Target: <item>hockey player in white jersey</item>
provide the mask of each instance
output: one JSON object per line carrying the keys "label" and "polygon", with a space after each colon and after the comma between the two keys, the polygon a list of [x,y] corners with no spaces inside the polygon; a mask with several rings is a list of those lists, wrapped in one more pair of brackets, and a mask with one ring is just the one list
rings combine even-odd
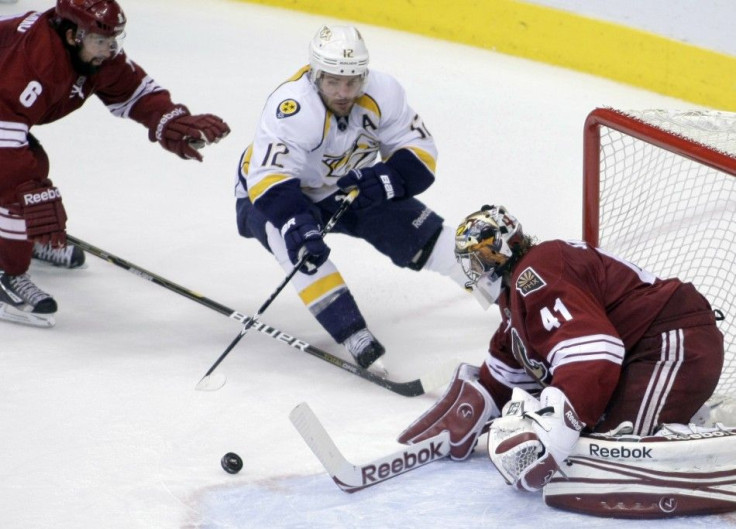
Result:
{"label": "hockey player in white jersey", "polygon": [[309,63],[281,85],[267,99],[254,140],[241,157],[236,189],[238,230],[243,237],[256,237],[287,272],[306,254],[306,263],[292,281],[305,305],[335,341],[344,345],[361,367],[366,368],[386,352],[382,344],[371,334],[345,281],[329,258],[330,249],[319,231],[339,205],[346,190],[357,187],[360,194],[332,231],[364,239],[398,266],[415,270],[428,269],[444,274],[463,284],[463,276],[453,257],[454,231],[443,224],[443,218],[414,197],[433,184],[437,154],[435,143],[418,114],[408,104],[404,90],[393,76],[368,69],[369,55],[362,36],[356,28],[347,26],[323,26],[309,44]]}

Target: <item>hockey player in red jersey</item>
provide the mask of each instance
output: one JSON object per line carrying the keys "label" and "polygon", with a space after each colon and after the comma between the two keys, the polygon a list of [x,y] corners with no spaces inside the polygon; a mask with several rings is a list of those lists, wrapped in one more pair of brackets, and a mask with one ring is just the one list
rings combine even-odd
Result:
{"label": "hockey player in red jersey", "polygon": [[66,246],[65,233],[66,216],[61,193],[48,177],[49,161],[43,147],[30,132],[31,126],[53,122],[76,110],[94,93],[114,115],[132,119],[147,127],[150,139],[184,159],[203,160],[198,150],[206,144],[218,141],[229,133],[229,126],[218,117],[210,114],[191,115],[187,107],[172,102],[169,92],[157,84],[141,67],[126,56],[121,47],[126,18],[116,0],[58,0],[55,7],[45,12],[32,12],[0,19],[0,71],[4,72],[0,90],[0,318],[43,326],[53,325],[53,314],[58,310],[55,300],[32,283],[27,273],[32,256],[63,266],[74,267],[83,263],[84,255],[78,248]]}
{"label": "hockey player in red jersey", "polygon": [[[716,389],[724,359],[723,337],[716,325],[715,313],[693,285],[675,278],[660,279],[640,268],[583,242],[546,241],[538,244],[523,232],[521,224],[504,207],[486,206],[466,217],[457,230],[455,253],[469,279],[468,285],[480,290],[489,301],[499,304],[502,320],[490,343],[489,355],[479,368],[462,363],[445,395],[399,436],[399,442],[412,444],[448,429],[451,435],[452,459],[466,460],[493,418],[515,416],[528,427],[510,442],[488,446],[493,463],[520,448],[513,461],[498,468],[509,483],[522,490],[540,490],[562,467],[582,433],[625,431],[630,435],[645,436],[655,433],[662,423],[687,423]],[[496,432],[499,439],[508,439],[504,432]],[[494,420],[492,428],[504,424]]]}

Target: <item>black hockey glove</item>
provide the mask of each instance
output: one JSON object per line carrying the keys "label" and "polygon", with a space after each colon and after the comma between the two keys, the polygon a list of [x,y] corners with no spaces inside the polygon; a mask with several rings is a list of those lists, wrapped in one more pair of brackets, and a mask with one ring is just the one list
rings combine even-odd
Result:
{"label": "black hockey glove", "polygon": [[307,213],[296,214],[281,227],[281,233],[285,242],[289,258],[295,266],[306,253],[306,260],[300,271],[307,274],[314,274],[321,265],[327,260],[331,249],[325,244],[320,227],[312,215]]}
{"label": "black hockey glove", "polygon": [[355,209],[365,209],[374,207],[386,201],[401,198],[406,194],[402,178],[393,168],[386,164],[379,162],[372,166],[361,169],[352,170],[338,180],[337,185],[345,191],[357,186],[360,192],[351,206]]}

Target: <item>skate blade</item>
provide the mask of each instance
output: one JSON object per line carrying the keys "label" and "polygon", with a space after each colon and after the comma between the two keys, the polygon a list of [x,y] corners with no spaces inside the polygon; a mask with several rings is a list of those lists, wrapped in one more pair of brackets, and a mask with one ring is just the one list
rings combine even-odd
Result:
{"label": "skate blade", "polygon": [[5,303],[0,303],[0,320],[2,320],[36,327],[49,328],[55,326],[55,319],[53,315],[37,314],[20,310]]}

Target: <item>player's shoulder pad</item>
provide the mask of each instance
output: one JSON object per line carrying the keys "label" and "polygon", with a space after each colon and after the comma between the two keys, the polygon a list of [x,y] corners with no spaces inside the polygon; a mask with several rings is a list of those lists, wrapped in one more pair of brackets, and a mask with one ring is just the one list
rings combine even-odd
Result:
{"label": "player's shoulder pad", "polygon": [[546,287],[556,282],[562,276],[566,261],[564,255],[565,242],[557,240],[548,240],[535,245],[519,262],[514,271],[513,287],[522,297],[526,297],[535,292],[541,291]]}
{"label": "player's shoulder pad", "polygon": [[366,93],[370,92],[374,92],[380,96],[389,97],[398,93],[404,93],[403,87],[395,77],[388,73],[370,69],[366,81],[364,90]]}
{"label": "player's shoulder pad", "polygon": [[364,94],[374,100],[380,109],[381,114],[390,114],[396,111],[401,111],[406,104],[406,95],[404,89],[397,79],[390,74],[374,70],[369,70],[364,89]]}
{"label": "player's shoulder pad", "polygon": [[49,13],[52,9],[45,12],[31,11],[13,20],[13,28],[16,38],[20,39],[21,43],[19,48],[24,56],[22,63],[28,71],[32,71],[37,76],[41,82],[48,81],[53,82],[54,75],[58,70],[56,63],[59,59],[58,52],[62,52],[65,57],[66,54],[63,49],[63,45],[49,22]]}
{"label": "player's shoulder pad", "polygon": [[326,111],[318,94],[306,74],[289,80],[278,87],[269,97],[264,108],[262,116],[262,124],[277,137],[283,140],[303,145],[314,145],[320,142],[323,134]]}

